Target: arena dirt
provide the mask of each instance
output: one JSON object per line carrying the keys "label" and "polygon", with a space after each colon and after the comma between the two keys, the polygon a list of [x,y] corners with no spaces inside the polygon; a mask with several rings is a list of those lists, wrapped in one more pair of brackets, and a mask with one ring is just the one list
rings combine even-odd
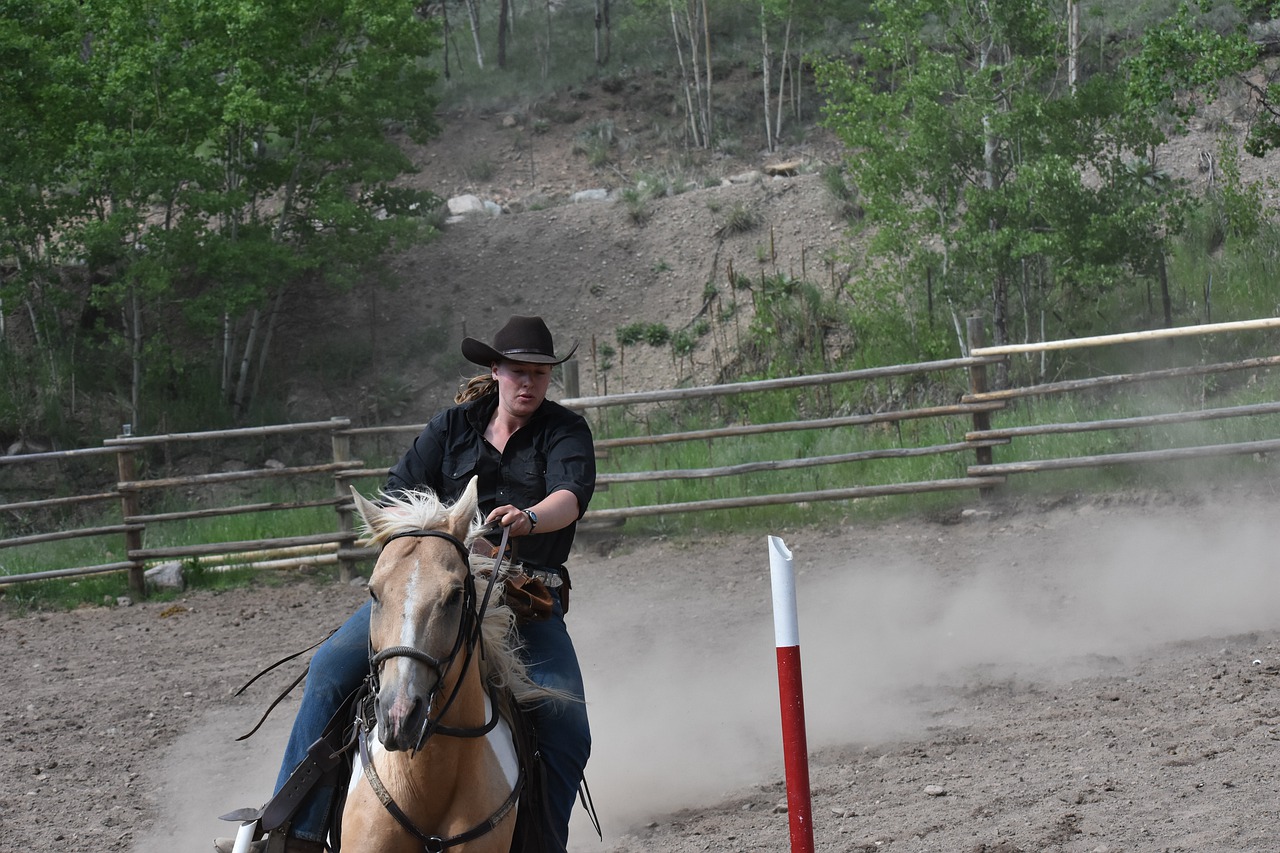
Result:
{"label": "arena dirt", "polygon": [[[1280,723],[1280,576],[1274,530],[1280,499],[1271,481],[1239,489],[982,504],[944,518],[774,531],[795,554],[816,848],[821,851],[1275,851]],[[263,732],[238,744],[288,674],[235,699],[232,689],[286,652],[304,647],[346,616],[364,596],[363,590],[288,575],[283,583],[158,603],[0,618],[7,673],[0,723],[6,747],[0,760],[0,850],[60,850],[132,853],[208,849],[221,812],[261,802],[269,792],[295,701],[286,702]],[[586,674],[596,744],[588,778],[605,829],[602,842],[578,814],[573,849],[606,853],[780,850],[788,845],[766,537],[754,534],[679,541],[624,539],[605,548],[585,542],[574,562],[577,583],[570,621]]]}

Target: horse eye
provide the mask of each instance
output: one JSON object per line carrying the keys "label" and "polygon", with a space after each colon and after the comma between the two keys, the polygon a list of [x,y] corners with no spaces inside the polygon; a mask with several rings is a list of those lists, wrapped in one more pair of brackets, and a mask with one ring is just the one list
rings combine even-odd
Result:
{"label": "horse eye", "polygon": [[445,599],[444,605],[449,608],[457,607],[461,603],[463,596],[463,589],[460,587],[455,587],[449,591]]}
{"label": "horse eye", "polygon": [[379,604],[379,599],[377,594],[374,589],[370,587],[368,590],[369,595],[372,601],[375,605]]}

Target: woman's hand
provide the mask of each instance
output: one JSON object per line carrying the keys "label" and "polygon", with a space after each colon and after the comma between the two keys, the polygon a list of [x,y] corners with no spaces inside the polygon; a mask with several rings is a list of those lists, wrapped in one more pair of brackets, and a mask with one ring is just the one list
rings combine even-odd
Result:
{"label": "woman's hand", "polygon": [[509,504],[497,507],[487,515],[486,522],[496,522],[509,529],[512,536],[525,536],[535,532],[544,533],[562,529],[577,520],[580,514],[577,499],[573,493],[563,489],[558,489],[539,502],[529,507],[522,508]]}
{"label": "woman's hand", "polygon": [[497,507],[486,516],[486,522],[496,522],[505,527],[509,528],[511,536],[525,536],[531,534],[536,526],[527,512],[513,505],[508,504]]}

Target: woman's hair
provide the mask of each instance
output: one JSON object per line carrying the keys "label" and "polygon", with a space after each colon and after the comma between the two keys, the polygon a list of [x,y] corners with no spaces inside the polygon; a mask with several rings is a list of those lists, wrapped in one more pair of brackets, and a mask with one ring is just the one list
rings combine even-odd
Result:
{"label": "woman's hair", "polygon": [[497,382],[489,372],[475,376],[466,381],[455,396],[455,403],[460,404],[475,400],[497,391]]}

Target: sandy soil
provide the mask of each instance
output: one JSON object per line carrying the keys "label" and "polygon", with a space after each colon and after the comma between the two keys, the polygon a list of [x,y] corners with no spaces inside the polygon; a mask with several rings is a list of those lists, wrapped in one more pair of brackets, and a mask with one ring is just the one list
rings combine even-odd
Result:
{"label": "sandy soil", "polygon": [[[839,528],[774,531],[793,552],[796,566],[816,847],[822,851],[1274,851],[1280,726],[1280,575],[1273,533],[1280,492],[1273,482],[1246,489],[979,506],[949,523],[921,518]],[[284,704],[266,731],[236,744],[288,675],[236,699],[231,690],[284,652],[304,647],[348,614],[364,591],[298,577],[280,586],[191,595],[181,601],[0,618],[0,644],[9,662],[0,714],[0,850],[166,851],[207,849],[220,813],[260,802],[269,792],[294,702]],[[597,745],[587,774],[606,832],[599,842],[579,814],[573,847],[587,852],[785,849],[788,840],[766,538],[752,534],[694,541],[624,541],[606,556],[586,544],[577,558],[572,626],[585,667]]]}

